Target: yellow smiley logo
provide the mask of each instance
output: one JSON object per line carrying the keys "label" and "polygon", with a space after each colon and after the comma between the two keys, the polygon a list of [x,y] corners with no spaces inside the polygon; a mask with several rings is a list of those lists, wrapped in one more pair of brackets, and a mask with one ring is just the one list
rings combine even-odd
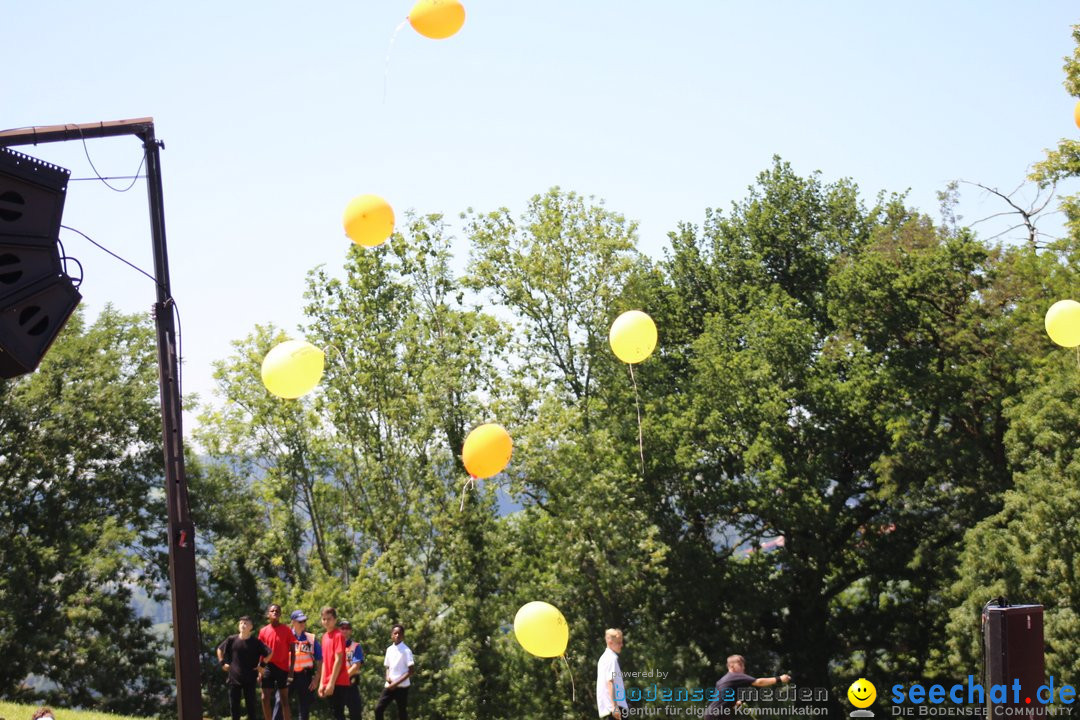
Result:
{"label": "yellow smiley logo", "polygon": [[876,689],[874,685],[864,678],[860,678],[850,685],[847,693],[850,703],[857,708],[865,708],[872,704],[876,698]]}

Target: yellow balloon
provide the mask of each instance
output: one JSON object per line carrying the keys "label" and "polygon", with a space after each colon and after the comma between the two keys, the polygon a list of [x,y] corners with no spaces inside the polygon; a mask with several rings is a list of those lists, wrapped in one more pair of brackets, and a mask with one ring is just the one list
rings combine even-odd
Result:
{"label": "yellow balloon", "polygon": [[1070,348],[1080,345],[1080,303],[1070,299],[1059,301],[1053,304],[1047,312],[1045,318],[1045,328],[1052,341],[1061,346]]}
{"label": "yellow balloon", "polygon": [[459,0],[419,0],[413,7],[408,17],[409,22],[416,31],[426,37],[433,39],[445,39],[457,33],[465,23],[465,9]]}
{"label": "yellow balloon", "polygon": [[657,341],[657,328],[650,316],[640,310],[633,310],[622,313],[612,324],[609,334],[609,341],[614,354],[622,361],[628,363],[640,363],[650,356],[655,348]]}
{"label": "yellow balloon", "polygon": [[558,657],[564,655],[568,642],[569,630],[565,618],[557,608],[543,601],[535,601],[523,605],[518,611],[514,620],[514,630],[516,638],[526,651],[539,657]]}
{"label": "yellow balloon", "polygon": [[501,425],[490,423],[479,426],[471,431],[464,442],[462,453],[463,464],[470,475],[482,479],[491,477],[501,472],[509,463],[512,453],[512,438]]}
{"label": "yellow balloon", "polygon": [[300,340],[289,340],[279,344],[270,350],[263,360],[261,374],[264,385],[273,394],[284,399],[293,399],[298,398],[312,391],[318,384],[323,374],[324,362],[324,352],[308,342]]}
{"label": "yellow balloon", "polygon": [[382,197],[368,194],[355,197],[347,206],[344,215],[344,227],[346,235],[355,243],[364,247],[374,247],[381,244],[390,237],[394,229],[395,219],[393,209]]}

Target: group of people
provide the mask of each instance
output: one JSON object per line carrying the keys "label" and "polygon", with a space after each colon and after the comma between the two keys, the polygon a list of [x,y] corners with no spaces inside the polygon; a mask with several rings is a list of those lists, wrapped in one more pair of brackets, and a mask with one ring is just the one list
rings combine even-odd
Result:
{"label": "group of people", "polygon": [[[598,661],[597,666],[596,694],[598,713],[601,720],[620,720],[629,714],[623,677],[618,658],[624,644],[622,631],[614,628],[606,630],[605,637],[607,648]],[[771,677],[756,678],[745,673],[745,659],[740,654],[727,657],[727,673],[716,682],[716,700],[710,703],[705,712],[706,717],[730,716],[740,703],[734,690],[745,687],[767,687],[780,683],[788,683],[792,678],[787,674]]]}
{"label": "group of people", "polygon": [[[256,720],[256,687],[261,686],[262,720],[292,720],[290,695],[297,696],[299,720],[309,720],[311,706],[316,697],[330,699],[335,720],[345,720],[346,708],[352,720],[360,720],[362,705],[358,684],[365,657],[362,646],[351,638],[352,627],[348,620],[338,619],[336,609],[328,606],[321,609],[320,619],[325,631],[320,640],[307,630],[307,614],[302,610],[292,611],[289,626],[281,622],[282,608],[277,604],[270,604],[266,611],[267,624],[254,636],[254,622],[247,615],[238,619],[238,633],[227,638],[217,649],[217,658],[227,677],[232,720],[240,720],[242,697],[250,720]],[[414,670],[414,656],[404,641],[405,627],[395,623],[391,633],[391,643],[384,655],[385,685],[375,708],[375,720],[382,720],[386,707],[395,702],[399,720],[408,720],[407,696]]]}

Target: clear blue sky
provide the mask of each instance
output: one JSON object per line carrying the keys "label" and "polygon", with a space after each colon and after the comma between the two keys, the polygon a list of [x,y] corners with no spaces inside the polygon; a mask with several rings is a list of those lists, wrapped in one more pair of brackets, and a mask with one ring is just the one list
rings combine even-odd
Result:
{"label": "clear blue sky", "polygon": [[[1076,136],[1071,99],[1062,88],[1062,58],[1074,48],[1069,28],[1080,19],[1080,6],[1064,0],[878,2],[674,0],[667,2],[464,0],[469,19],[460,34],[443,42],[424,39],[405,27],[394,42],[384,103],[384,70],[388,43],[411,1],[298,3],[188,0],[182,3],[44,0],[9,4],[0,77],[0,128],[153,116],[166,147],[163,164],[173,289],[183,317],[186,390],[209,396],[212,364],[259,321],[294,329],[301,318],[304,272],[319,263],[339,268],[347,245],[340,226],[343,205],[357,193],[380,193],[397,211],[444,212],[455,221],[464,208],[521,210],[529,197],[554,185],[604,199],[608,207],[640,222],[641,250],[657,257],[679,221],[700,222],[706,207],[728,208],[778,153],[803,174],[819,169],[827,181],[851,176],[866,195],[910,189],[910,204],[936,214],[935,192],[956,177],[1011,189],[1060,137]],[[152,267],[144,183],[121,196],[94,182],[74,182],[63,220],[144,267]],[[85,265],[84,305],[92,317],[108,301],[127,311],[147,311],[154,298],[152,283],[67,232],[65,246]],[[104,175],[131,174],[141,159],[136,139],[91,140],[89,154]],[[80,143],[18,148],[69,168],[77,178],[92,175]],[[969,188],[961,211],[969,221],[1002,208]]]}

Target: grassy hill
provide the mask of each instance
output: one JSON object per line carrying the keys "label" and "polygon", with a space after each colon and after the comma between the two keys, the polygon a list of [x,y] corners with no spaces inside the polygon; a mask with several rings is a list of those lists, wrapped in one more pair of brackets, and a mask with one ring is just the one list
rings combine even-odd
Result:
{"label": "grassy hill", "polygon": [[[53,707],[54,715],[56,720],[145,720],[145,719],[99,712],[75,710]],[[29,720],[39,705],[34,705],[13,703],[0,701],[0,720]]]}

